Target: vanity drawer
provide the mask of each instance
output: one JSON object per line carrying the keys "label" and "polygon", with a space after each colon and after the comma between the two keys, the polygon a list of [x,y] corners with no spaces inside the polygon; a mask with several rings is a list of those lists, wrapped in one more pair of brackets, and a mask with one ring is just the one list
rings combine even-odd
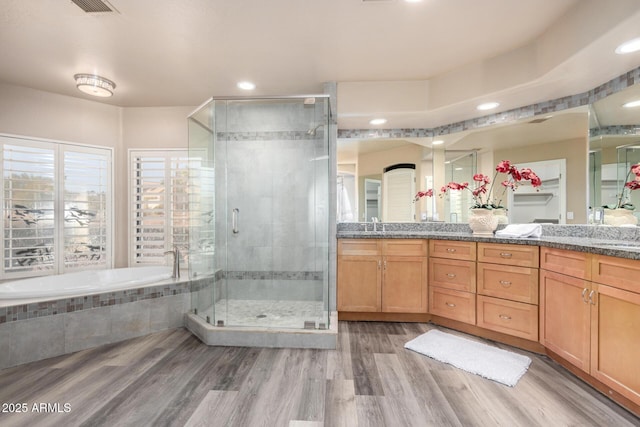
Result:
{"label": "vanity drawer", "polygon": [[360,256],[375,256],[381,254],[382,246],[381,240],[377,239],[338,239],[337,255]]}
{"label": "vanity drawer", "polygon": [[429,289],[429,313],[446,318],[463,322],[470,324],[475,324],[475,302],[476,294],[465,292],[430,286]]}
{"label": "vanity drawer", "polygon": [[538,341],[538,306],[479,295],[477,297],[477,326],[487,329],[527,339],[533,341]]}
{"label": "vanity drawer", "polygon": [[516,266],[531,267],[537,268],[539,264],[539,250],[538,246],[534,246],[507,244],[483,243],[478,243],[478,261]]}
{"label": "vanity drawer", "polygon": [[609,285],[615,288],[626,290],[631,292],[640,293],[640,260],[627,259],[600,255],[593,255],[592,262],[592,281],[603,284]]}
{"label": "vanity drawer", "polygon": [[555,272],[586,280],[591,280],[591,254],[567,250],[544,247],[540,247],[540,267],[546,270]]}
{"label": "vanity drawer", "polygon": [[538,304],[538,269],[526,267],[507,266],[503,265],[483,263],[478,263],[477,268],[478,279],[477,282],[477,290],[478,294],[500,298],[532,304]]}
{"label": "vanity drawer", "polygon": [[429,240],[429,255],[433,257],[464,260],[475,261],[476,259],[476,243],[473,242],[442,240],[433,240]]}
{"label": "vanity drawer", "polygon": [[471,261],[467,261],[436,258],[429,258],[429,285],[469,292],[476,292],[476,273],[475,262]]}
{"label": "vanity drawer", "polygon": [[385,256],[391,255],[400,256],[421,256],[423,257],[427,255],[427,241],[423,239],[387,239],[382,241],[382,251]]}

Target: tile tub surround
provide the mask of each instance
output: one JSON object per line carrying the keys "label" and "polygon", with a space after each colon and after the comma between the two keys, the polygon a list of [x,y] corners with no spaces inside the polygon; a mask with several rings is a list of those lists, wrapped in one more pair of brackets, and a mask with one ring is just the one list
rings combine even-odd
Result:
{"label": "tile tub surround", "polygon": [[112,343],[162,330],[184,326],[184,316],[190,309],[191,289],[211,283],[210,279],[201,279],[192,282],[188,281],[174,282],[134,289],[129,289],[99,294],[10,305],[5,299],[4,306],[0,307],[0,340],[4,348],[0,353],[0,369],[61,355],[105,344]]}
{"label": "tile tub surround", "polygon": [[[498,243],[509,243],[550,247],[631,259],[640,259],[640,246],[636,249],[625,249],[612,247],[611,244],[618,244],[622,246],[629,243],[640,245],[640,227],[618,227],[591,225],[566,225],[542,224],[542,236],[538,238],[518,238],[484,237],[472,235],[468,224],[458,223],[384,223],[384,231],[372,231],[373,223],[339,223],[337,227],[337,238],[415,238],[470,241]],[[376,226],[377,230],[381,230],[383,224],[379,222]],[[506,226],[499,225],[498,230]],[[364,231],[366,225],[368,231]]]}

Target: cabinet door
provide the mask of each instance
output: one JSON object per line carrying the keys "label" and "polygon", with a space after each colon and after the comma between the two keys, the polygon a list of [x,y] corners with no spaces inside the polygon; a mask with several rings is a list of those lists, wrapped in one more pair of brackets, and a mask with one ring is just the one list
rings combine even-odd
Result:
{"label": "cabinet door", "polygon": [[590,340],[590,305],[588,299],[588,295],[590,291],[590,282],[562,274],[540,270],[540,342],[547,348],[586,372],[589,372]]}
{"label": "cabinet door", "polygon": [[383,261],[382,312],[389,312],[416,313],[427,313],[427,268],[428,262],[426,257],[384,256]]}
{"label": "cabinet door", "polygon": [[594,284],[598,292],[592,295],[592,336],[591,375],[637,404],[640,404],[640,366],[639,362],[640,348],[640,294],[614,288],[606,285]]}
{"label": "cabinet door", "polygon": [[337,290],[337,307],[339,311],[364,312],[379,312],[381,308],[381,258],[377,256],[339,256],[338,259],[337,279],[338,283]]}

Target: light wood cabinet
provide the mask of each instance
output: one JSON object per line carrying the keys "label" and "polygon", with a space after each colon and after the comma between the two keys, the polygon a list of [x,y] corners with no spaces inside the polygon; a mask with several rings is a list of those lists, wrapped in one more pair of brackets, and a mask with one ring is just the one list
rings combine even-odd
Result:
{"label": "light wood cabinet", "polygon": [[429,240],[429,313],[442,317],[474,325],[476,321],[476,308],[475,304],[476,292],[476,242],[470,242],[439,240]]}
{"label": "light wood cabinet", "polygon": [[529,246],[508,244],[478,243],[477,281],[477,326],[503,333],[538,342],[539,324],[538,304],[539,300],[538,276],[539,248],[535,246]]}
{"label": "light wood cabinet", "polygon": [[[577,274],[580,278],[545,270],[541,271],[541,342],[544,346],[636,405],[640,405],[640,366],[638,362],[640,353],[640,282],[636,279],[640,270],[640,261],[568,251],[553,250],[548,258],[544,247],[540,256],[554,260],[545,267]],[[585,266],[585,271],[578,268],[581,264]],[[589,276],[593,281],[584,280]]]}
{"label": "light wood cabinet", "polygon": [[591,375],[635,403],[640,404],[640,294],[600,284],[594,284],[598,299],[592,304],[591,323]]}
{"label": "light wood cabinet", "polygon": [[478,261],[482,262],[508,265],[512,266],[533,267],[537,268],[539,265],[539,246],[533,246],[510,244],[482,243],[478,243]]}
{"label": "light wood cabinet", "polygon": [[475,325],[475,294],[473,293],[432,286],[429,289],[429,312],[435,315],[470,324]]}
{"label": "light wood cabinet", "polygon": [[341,285],[337,289],[337,304],[338,310],[361,312],[371,312],[380,311],[381,303],[382,262],[380,257],[382,249],[382,242],[376,239],[346,239],[340,241],[337,248],[338,256],[337,274]]}
{"label": "light wood cabinet", "polygon": [[482,295],[477,295],[477,326],[534,341],[538,340],[538,306],[499,298],[495,298]]}
{"label": "light wood cabinet", "polygon": [[429,240],[429,255],[433,257],[474,261],[476,260],[476,242],[443,240]]}
{"label": "light wood cabinet", "polygon": [[586,372],[589,372],[590,356],[590,314],[591,310],[588,297],[591,290],[591,283],[583,279],[541,269],[540,276],[540,341],[544,346],[575,366]]}
{"label": "light wood cabinet", "polygon": [[343,239],[338,242],[338,276],[337,303],[338,311],[351,312],[418,313],[426,313],[428,296],[427,283],[427,274],[428,266],[426,241],[419,239]]}

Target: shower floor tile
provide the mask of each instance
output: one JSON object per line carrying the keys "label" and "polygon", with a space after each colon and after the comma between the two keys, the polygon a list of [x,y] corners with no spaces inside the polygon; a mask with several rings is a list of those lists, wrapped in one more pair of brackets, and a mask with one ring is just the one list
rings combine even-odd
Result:
{"label": "shower floor tile", "polygon": [[212,324],[216,324],[218,320],[223,320],[226,326],[240,326],[284,328],[294,328],[299,329],[304,328],[305,322],[313,322],[317,327],[320,322],[327,325],[328,313],[324,310],[322,301],[292,301],[270,300],[225,300],[216,301],[215,308],[217,316],[214,316],[213,307],[206,310],[205,316],[210,316]]}

